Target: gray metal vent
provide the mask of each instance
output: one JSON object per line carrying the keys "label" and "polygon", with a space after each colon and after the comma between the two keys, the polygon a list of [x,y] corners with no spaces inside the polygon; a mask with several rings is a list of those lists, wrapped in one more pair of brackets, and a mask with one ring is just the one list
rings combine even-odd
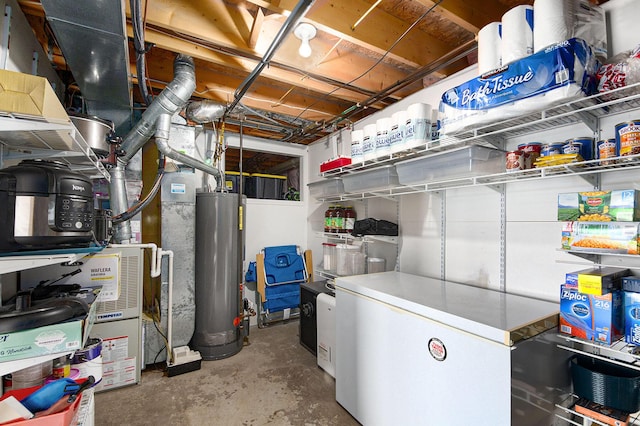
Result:
{"label": "gray metal vent", "polygon": [[131,87],[126,28],[125,6],[123,1],[111,0],[91,0],[87,1],[69,0],[42,0],[43,8],[64,56],[77,83],[86,101],[87,113],[113,122],[118,134],[125,134],[131,127],[131,114],[132,108]]}

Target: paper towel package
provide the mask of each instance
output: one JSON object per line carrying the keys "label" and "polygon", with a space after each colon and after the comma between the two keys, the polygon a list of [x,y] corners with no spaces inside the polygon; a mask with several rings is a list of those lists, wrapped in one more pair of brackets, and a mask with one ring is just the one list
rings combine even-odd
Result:
{"label": "paper towel package", "polygon": [[501,23],[501,61],[502,65],[508,64],[532,54],[534,50],[533,36],[534,20],[534,12],[533,7],[526,5],[523,5],[512,8],[503,15]]}
{"label": "paper towel package", "polygon": [[500,67],[501,65],[501,44],[502,26],[500,22],[492,22],[483,27],[478,34],[478,73],[479,75]]}
{"label": "paper towel package", "polygon": [[542,51],[475,78],[445,92],[442,96],[440,106],[441,118],[441,134],[452,135],[473,127],[485,125],[534,112],[581,97],[592,95],[596,89],[596,74],[599,64],[589,45],[583,40],[574,38],[552,46]]}
{"label": "paper towel package", "polygon": [[585,40],[592,48],[596,56],[602,60],[607,58],[606,22],[604,10],[600,7],[592,4],[587,0],[535,0],[533,5],[535,20],[533,31],[534,51],[538,52],[550,46],[571,38],[579,38]]}

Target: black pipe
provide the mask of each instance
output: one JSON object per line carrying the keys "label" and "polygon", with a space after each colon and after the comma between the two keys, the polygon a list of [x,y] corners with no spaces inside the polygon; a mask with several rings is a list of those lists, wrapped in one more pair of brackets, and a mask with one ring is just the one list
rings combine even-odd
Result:
{"label": "black pipe", "polygon": [[268,64],[275,53],[286,37],[294,28],[297,23],[306,13],[315,0],[300,0],[276,35],[268,49],[256,67],[241,84],[234,94],[234,100],[226,107],[225,116],[231,112],[239,102],[262,71]]}

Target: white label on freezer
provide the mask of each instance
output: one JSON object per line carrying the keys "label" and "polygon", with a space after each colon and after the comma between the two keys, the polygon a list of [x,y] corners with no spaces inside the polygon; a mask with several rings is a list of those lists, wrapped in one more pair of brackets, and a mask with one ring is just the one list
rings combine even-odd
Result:
{"label": "white label on freezer", "polygon": [[444,361],[447,355],[446,348],[442,341],[436,338],[431,338],[428,343],[429,351],[432,357],[438,361]]}

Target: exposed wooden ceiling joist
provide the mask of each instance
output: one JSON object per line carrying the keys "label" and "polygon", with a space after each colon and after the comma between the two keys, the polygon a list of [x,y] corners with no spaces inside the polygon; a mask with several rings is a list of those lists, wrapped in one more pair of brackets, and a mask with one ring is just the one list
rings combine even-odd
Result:
{"label": "exposed wooden ceiling joist", "polygon": [[[323,123],[347,124],[339,118],[346,110],[355,121],[410,95],[423,87],[467,66],[468,61],[460,61],[425,76],[421,72],[458,47],[469,43],[486,23],[499,20],[506,10],[518,4],[532,4],[531,0],[381,0],[315,0],[303,20],[313,24],[318,30],[316,37],[311,40],[312,56],[303,59],[297,53],[300,41],[292,34],[285,38],[266,68],[260,74],[240,103],[262,114],[280,117],[284,129],[302,122],[313,122],[323,132],[305,135],[295,139],[307,143],[327,133]],[[146,59],[149,84],[156,94],[173,77],[172,62],[178,52],[195,58],[197,87],[191,99],[209,99],[228,104],[241,82],[253,71],[298,0],[209,0],[205,2],[186,0],[141,0],[146,43],[151,47]],[[18,0],[40,42],[51,51],[54,65],[62,72],[67,66],[46,25],[44,12],[39,0]],[[282,131],[270,123],[246,128],[247,133],[282,140]],[[131,81],[137,85],[135,55],[130,47]],[[127,18],[127,36],[132,39],[133,34],[128,0],[124,0]],[[353,29],[354,24],[370,8],[370,13]]]}

